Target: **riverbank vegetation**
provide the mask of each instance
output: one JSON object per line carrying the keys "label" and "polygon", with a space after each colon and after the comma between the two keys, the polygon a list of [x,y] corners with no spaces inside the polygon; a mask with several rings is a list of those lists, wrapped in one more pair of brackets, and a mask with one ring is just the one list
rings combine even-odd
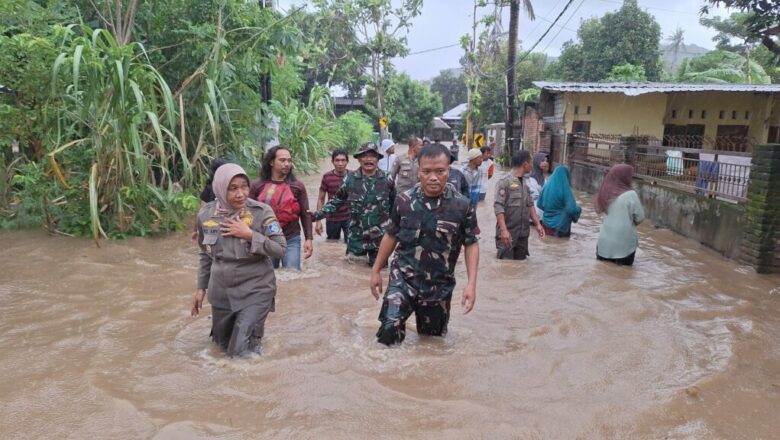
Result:
{"label": "riverbank vegetation", "polygon": [[291,148],[299,172],[315,171],[317,162],[336,146],[354,149],[371,138],[373,127],[367,116],[351,112],[337,119],[328,83],[306,76],[310,63],[316,63],[321,43],[304,34],[296,22],[297,9],[283,15],[252,2],[230,0],[191,2],[186,0],[98,2],[79,0],[60,2],[5,0],[0,21],[0,146],[0,225],[8,227],[42,224],[55,233],[95,237],[125,237],[178,229],[199,204],[195,195],[206,179],[211,159],[223,156],[256,170],[265,144],[274,138]]}

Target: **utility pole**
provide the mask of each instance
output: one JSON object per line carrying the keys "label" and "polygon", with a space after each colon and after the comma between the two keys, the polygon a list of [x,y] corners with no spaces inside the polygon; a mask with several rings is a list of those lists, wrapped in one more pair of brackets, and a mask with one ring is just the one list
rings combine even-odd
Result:
{"label": "utility pole", "polygon": [[518,29],[520,2],[522,0],[511,0],[510,5],[510,17],[508,41],[507,74],[506,72],[506,109],[505,132],[505,141],[506,149],[510,157],[514,154],[516,145],[514,131],[515,106],[517,90],[515,78],[517,42],[518,38]]}
{"label": "utility pole", "polygon": [[473,107],[472,100],[472,89],[475,83],[474,65],[476,54],[476,34],[477,20],[476,16],[478,5],[478,0],[474,0],[472,31],[472,37],[468,54],[467,55],[467,99],[466,120],[465,143],[465,147],[467,150],[471,147],[473,137],[472,114]]}

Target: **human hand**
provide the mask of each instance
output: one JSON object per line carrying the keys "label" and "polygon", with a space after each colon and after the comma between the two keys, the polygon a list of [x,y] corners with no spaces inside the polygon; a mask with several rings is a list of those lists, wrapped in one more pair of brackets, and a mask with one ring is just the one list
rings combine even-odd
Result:
{"label": "human hand", "polygon": [[311,257],[313,253],[313,243],[311,239],[307,239],[304,243],[304,259],[307,259]]}
{"label": "human hand", "polygon": [[203,301],[206,294],[206,289],[196,289],[196,290],[193,296],[193,303],[191,311],[191,316],[195,317],[199,315],[199,313],[203,306]]}
{"label": "human hand", "polygon": [[322,234],[323,229],[321,221],[316,221],[315,226],[315,233],[319,236],[323,235]]}
{"label": "human hand", "polygon": [[512,238],[510,232],[505,228],[500,231],[500,237],[502,241],[506,247],[511,247],[512,242]]}
{"label": "human hand", "polygon": [[191,234],[190,238],[192,242],[197,244],[198,238],[198,232],[199,231],[195,230],[191,232]]}
{"label": "human hand", "polygon": [[371,293],[377,301],[382,293],[382,284],[381,275],[379,271],[371,271],[370,283]]}
{"label": "human hand", "polygon": [[466,286],[463,292],[461,303],[463,307],[463,315],[467,314],[473,309],[476,299],[476,287],[470,284]]}
{"label": "human hand", "polygon": [[247,241],[251,241],[253,232],[249,226],[240,219],[225,219],[220,224],[223,236],[230,236],[243,239]]}
{"label": "human hand", "polygon": [[541,239],[545,238],[546,234],[543,226],[539,223],[537,223],[536,228],[538,234]]}

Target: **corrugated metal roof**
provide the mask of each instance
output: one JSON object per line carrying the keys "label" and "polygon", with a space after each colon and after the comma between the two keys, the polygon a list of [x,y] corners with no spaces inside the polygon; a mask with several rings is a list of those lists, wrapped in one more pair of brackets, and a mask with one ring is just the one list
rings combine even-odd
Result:
{"label": "corrugated metal roof", "polygon": [[445,113],[440,117],[444,120],[457,120],[461,119],[461,115],[466,112],[467,108],[467,103],[462,103]]}
{"label": "corrugated metal roof", "polygon": [[556,82],[536,81],[532,83],[541,89],[556,92],[608,93],[620,93],[631,96],[653,93],[688,92],[747,92],[780,93],[780,84],[759,85],[755,84],[703,84],[681,83],[606,83],[584,82]]}
{"label": "corrugated metal roof", "polygon": [[434,117],[432,123],[433,128],[436,129],[451,129],[451,127],[447,124],[440,118],[438,117]]}

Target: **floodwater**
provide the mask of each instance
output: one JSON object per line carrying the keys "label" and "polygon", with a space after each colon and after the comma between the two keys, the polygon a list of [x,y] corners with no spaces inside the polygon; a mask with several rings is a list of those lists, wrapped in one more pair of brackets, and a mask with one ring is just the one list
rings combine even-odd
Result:
{"label": "floodwater", "polygon": [[[642,438],[699,439],[780,438],[780,276],[761,276],[691,241],[647,224],[640,228],[640,247],[634,268],[619,267],[594,259],[599,223],[586,196],[579,197],[586,209],[570,240],[532,238],[528,262],[497,261],[494,257],[494,218],[490,204],[478,209],[482,235],[476,308],[470,315],[461,315],[459,301],[466,276],[461,260],[449,334],[444,338],[419,338],[412,321],[405,345],[389,349],[374,343],[379,307],[368,291],[369,269],[343,261],[343,245],[315,238],[315,252],[302,273],[279,271],[277,310],[267,321],[263,355],[239,360],[226,360],[209,341],[209,306],[198,319],[188,316],[196,271],[196,249],[185,232],[161,238],[109,242],[98,249],[88,240],[53,237],[37,231],[3,233],[0,238],[3,267],[0,276],[0,435],[4,439],[50,438],[263,439],[354,438],[499,439]],[[319,177],[304,178],[313,200]]]}

